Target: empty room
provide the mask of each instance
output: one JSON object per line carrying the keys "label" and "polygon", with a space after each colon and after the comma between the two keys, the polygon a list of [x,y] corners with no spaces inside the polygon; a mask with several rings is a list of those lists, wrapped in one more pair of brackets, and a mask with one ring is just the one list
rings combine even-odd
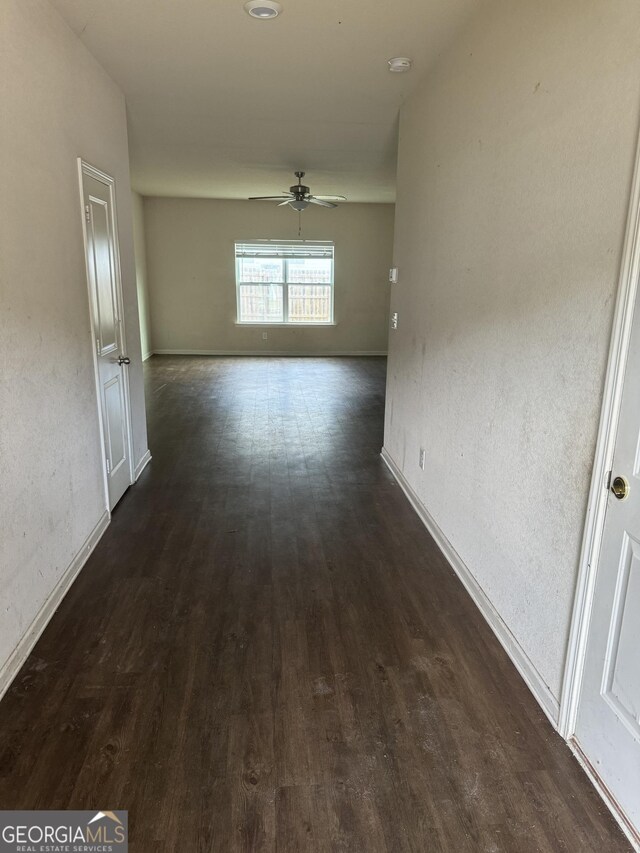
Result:
{"label": "empty room", "polygon": [[640,98],[640,6],[636,0],[323,0],[0,0],[0,850],[39,853],[197,853],[590,853],[640,851]]}

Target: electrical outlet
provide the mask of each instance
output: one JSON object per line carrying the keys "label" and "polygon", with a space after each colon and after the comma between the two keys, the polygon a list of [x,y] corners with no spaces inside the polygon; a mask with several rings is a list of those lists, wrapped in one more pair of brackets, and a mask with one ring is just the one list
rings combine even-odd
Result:
{"label": "electrical outlet", "polygon": [[420,448],[419,453],[419,465],[420,469],[424,471],[425,470],[426,456],[426,452],[424,448]]}
{"label": "electrical outlet", "polygon": [[392,329],[397,329],[398,327],[398,312],[393,312],[391,318],[391,325]]}
{"label": "electrical outlet", "polygon": [[389,269],[389,281],[392,283],[397,283],[398,281],[398,267],[394,267]]}
{"label": "electrical outlet", "polygon": [[262,338],[263,340],[267,340],[268,338],[268,334],[267,332],[263,332],[262,334]]}

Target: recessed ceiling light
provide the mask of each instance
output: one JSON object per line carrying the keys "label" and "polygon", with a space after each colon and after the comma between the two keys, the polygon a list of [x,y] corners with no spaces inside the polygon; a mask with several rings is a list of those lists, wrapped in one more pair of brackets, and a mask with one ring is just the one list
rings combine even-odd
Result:
{"label": "recessed ceiling light", "polygon": [[396,73],[401,73],[409,71],[412,66],[412,60],[406,57],[396,57],[388,60],[389,71]]}
{"label": "recessed ceiling light", "polygon": [[281,4],[272,0],[249,0],[244,5],[245,11],[252,17],[264,20],[272,19],[278,16],[282,10]]}

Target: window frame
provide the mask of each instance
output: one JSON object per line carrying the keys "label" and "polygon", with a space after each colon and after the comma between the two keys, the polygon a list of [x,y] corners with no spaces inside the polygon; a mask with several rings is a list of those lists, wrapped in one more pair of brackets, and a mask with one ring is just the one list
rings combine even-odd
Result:
{"label": "window frame", "polygon": [[[334,241],[257,240],[234,240],[235,272],[236,298],[236,325],[247,326],[270,326],[296,328],[311,327],[326,327],[335,326],[335,246]],[[278,254],[274,251],[272,256],[264,255],[265,258],[272,257],[283,261],[283,281],[270,283],[262,282],[240,281],[240,262],[244,256],[238,254],[238,246],[246,244],[255,245],[260,244],[278,246],[304,245],[305,243],[314,244],[320,244],[331,248],[332,252],[331,258],[324,258],[330,261],[330,282],[289,282],[289,262],[304,258],[304,256]],[[241,304],[240,295],[241,285],[269,286],[270,284],[282,287],[283,313],[283,321],[258,320],[242,320],[240,313]],[[296,322],[289,320],[289,286],[329,286],[330,295],[329,302],[329,321]]]}

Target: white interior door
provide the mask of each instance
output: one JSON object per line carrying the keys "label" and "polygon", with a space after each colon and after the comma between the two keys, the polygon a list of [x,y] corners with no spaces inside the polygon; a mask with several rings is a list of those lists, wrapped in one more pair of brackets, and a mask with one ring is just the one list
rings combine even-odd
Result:
{"label": "white interior door", "polygon": [[603,534],[595,580],[595,590],[587,640],[585,665],[574,736],[579,747],[626,817],[631,826],[640,831],[640,311],[636,304],[624,381]]}
{"label": "white interior door", "polygon": [[133,480],[131,462],[128,380],[123,318],[121,284],[116,226],[114,182],[111,178],[82,163],[81,171],[88,281],[96,361],[99,405],[104,445],[104,459],[109,509],[113,509]]}

